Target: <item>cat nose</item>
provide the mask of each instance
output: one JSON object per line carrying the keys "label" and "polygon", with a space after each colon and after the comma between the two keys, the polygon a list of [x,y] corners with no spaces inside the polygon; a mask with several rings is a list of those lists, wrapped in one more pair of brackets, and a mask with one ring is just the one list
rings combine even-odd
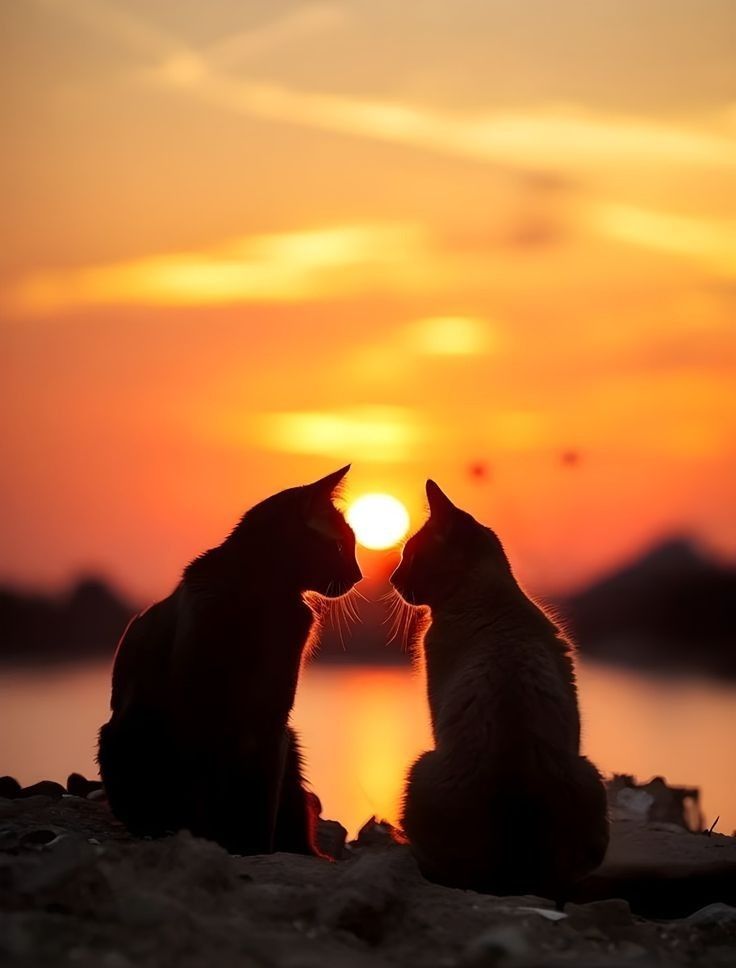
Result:
{"label": "cat nose", "polygon": [[351,584],[355,584],[360,581],[364,577],[359,567],[356,562],[353,571],[353,575],[351,579]]}

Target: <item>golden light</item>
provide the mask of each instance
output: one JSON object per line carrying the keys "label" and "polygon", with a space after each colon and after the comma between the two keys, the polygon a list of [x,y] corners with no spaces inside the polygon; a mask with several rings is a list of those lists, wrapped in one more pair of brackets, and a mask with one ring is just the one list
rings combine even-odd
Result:
{"label": "golden light", "polygon": [[375,550],[386,549],[395,545],[407,534],[409,527],[409,515],[404,505],[396,498],[388,494],[372,493],[361,496],[351,503],[345,516],[355,532],[358,542],[366,548]]}
{"label": "golden light", "polygon": [[430,355],[451,356],[464,356],[488,353],[495,349],[497,333],[494,327],[488,322],[479,318],[462,316],[447,316],[422,319],[409,326],[407,334],[411,345],[416,352]]}

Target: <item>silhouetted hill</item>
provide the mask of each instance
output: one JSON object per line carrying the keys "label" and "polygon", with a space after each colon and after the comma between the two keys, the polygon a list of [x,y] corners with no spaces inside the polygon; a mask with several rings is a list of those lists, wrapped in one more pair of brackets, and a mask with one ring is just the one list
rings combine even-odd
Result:
{"label": "silhouetted hill", "polygon": [[675,671],[700,671],[719,676],[736,676],[736,635],[733,618],[736,601],[736,568],[715,562],[686,539],[673,538],[656,546],[641,557],[558,604],[583,655],[602,660]]}
{"label": "silhouetted hill", "polygon": [[27,663],[41,663],[65,661],[97,655],[111,655],[128,622],[137,609],[113,592],[105,582],[97,578],[82,578],[68,593],[53,597],[19,591],[8,587],[0,587],[0,660]]}

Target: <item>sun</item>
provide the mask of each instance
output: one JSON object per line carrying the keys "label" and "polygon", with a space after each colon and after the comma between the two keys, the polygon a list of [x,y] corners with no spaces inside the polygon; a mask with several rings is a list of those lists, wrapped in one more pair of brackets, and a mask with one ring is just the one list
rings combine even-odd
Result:
{"label": "sun", "polygon": [[410,520],[405,506],[396,498],[390,495],[381,493],[371,493],[360,496],[351,503],[346,512],[347,521],[353,529],[360,544],[369,549],[377,550],[390,548],[397,544],[408,532]]}

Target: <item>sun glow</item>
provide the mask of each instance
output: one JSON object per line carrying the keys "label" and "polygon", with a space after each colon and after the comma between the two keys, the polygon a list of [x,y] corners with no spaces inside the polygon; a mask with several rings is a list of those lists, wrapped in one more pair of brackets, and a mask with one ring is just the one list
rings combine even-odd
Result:
{"label": "sun glow", "polygon": [[358,542],[366,548],[377,550],[393,547],[405,536],[409,528],[409,515],[404,505],[397,499],[391,495],[379,493],[364,494],[351,503],[346,514],[347,520],[355,532]]}

